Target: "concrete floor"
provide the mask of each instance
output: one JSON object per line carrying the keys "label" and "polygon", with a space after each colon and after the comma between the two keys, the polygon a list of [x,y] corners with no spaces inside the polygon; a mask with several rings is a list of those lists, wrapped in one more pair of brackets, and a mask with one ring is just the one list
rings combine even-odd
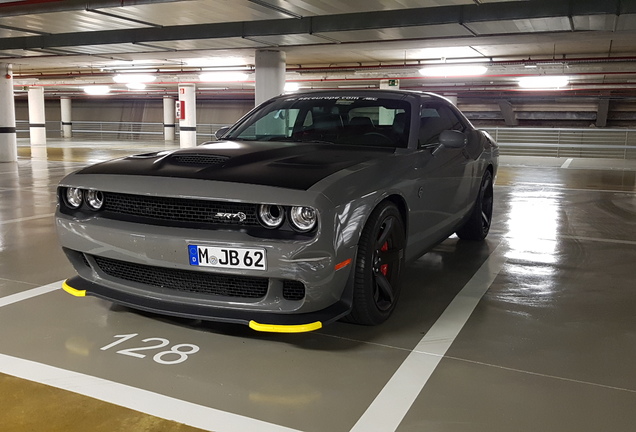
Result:
{"label": "concrete floor", "polygon": [[[406,268],[401,301],[389,322],[373,328],[337,323],[316,332],[292,335],[259,334],[241,326],[173,319],[137,312],[93,298],[73,298],[60,289],[62,280],[75,274],[57,244],[53,223],[56,183],[69,172],[96,161],[131,153],[167,148],[162,142],[84,142],[77,140],[50,140],[47,148],[31,148],[21,139],[18,164],[0,164],[0,431],[194,431],[355,431],[441,431],[445,432],[548,431],[632,431],[636,422],[636,283],[636,165],[635,161],[504,157],[497,181],[493,230],[484,243],[464,243],[452,237]],[[166,344],[164,348],[130,351],[135,348]]]}

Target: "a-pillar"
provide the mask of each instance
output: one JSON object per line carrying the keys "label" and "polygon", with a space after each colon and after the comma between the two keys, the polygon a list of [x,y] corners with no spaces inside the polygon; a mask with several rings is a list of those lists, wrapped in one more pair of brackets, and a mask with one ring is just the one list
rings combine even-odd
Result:
{"label": "a-pillar", "polygon": [[165,141],[175,141],[175,102],[174,98],[168,96],[164,96],[163,101],[163,116],[164,138]]}
{"label": "a-pillar", "polygon": [[14,101],[13,84],[12,65],[8,64],[0,64],[0,70],[2,73],[2,77],[0,77],[0,162],[17,162],[17,146],[15,116],[15,106]]}
{"label": "a-pillar", "polygon": [[255,103],[258,105],[263,102],[284,92],[286,62],[286,56],[285,52],[277,50],[257,50],[255,54]]}
{"label": "a-pillar", "polygon": [[182,148],[196,147],[196,88],[194,84],[180,84],[178,87],[179,106],[180,144],[181,149]]}
{"label": "a-pillar", "polygon": [[29,87],[28,92],[28,103],[29,119],[30,139],[31,145],[46,145],[46,140],[45,109],[44,102],[44,87]]}
{"label": "a-pillar", "polygon": [[60,98],[61,114],[61,138],[72,138],[72,118],[71,99],[67,97]]}

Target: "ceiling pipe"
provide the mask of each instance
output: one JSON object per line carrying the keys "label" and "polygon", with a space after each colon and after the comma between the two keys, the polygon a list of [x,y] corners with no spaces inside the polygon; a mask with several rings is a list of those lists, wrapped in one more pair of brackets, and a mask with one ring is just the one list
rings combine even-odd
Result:
{"label": "ceiling pipe", "polygon": [[[353,73],[357,71],[381,71],[385,72],[391,70],[398,71],[416,69],[426,66],[418,61],[413,61],[418,63],[407,63],[392,65],[388,64],[349,66],[307,67],[287,67],[285,72],[310,73]],[[108,77],[121,72],[116,71],[110,72],[96,72],[92,71],[82,72],[54,73],[48,74],[44,73],[28,74],[14,71],[14,78],[19,79],[59,79],[70,78],[68,79],[99,77]],[[585,58],[578,58],[564,59],[558,63],[564,64],[577,65],[619,63],[636,63],[636,56],[623,57]],[[546,60],[518,60],[485,62],[480,64],[491,66],[523,66],[527,64],[538,65],[556,64],[554,59]],[[178,71],[162,71],[160,66],[156,72],[144,72],[159,75],[184,75],[200,73],[202,69],[198,67],[190,69],[184,68]],[[629,71],[608,72],[572,72],[567,75],[596,75],[629,74],[634,73]],[[505,74],[489,74],[482,77],[497,77],[506,76]],[[511,76],[533,75],[529,74],[511,74]],[[461,65],[466,63],[451,63],[455,65]],[[424,77],[411,77],[415,79]],[[361,78],[365,80],[374,78]],[[399,77],[405,79],[410,77]]]}

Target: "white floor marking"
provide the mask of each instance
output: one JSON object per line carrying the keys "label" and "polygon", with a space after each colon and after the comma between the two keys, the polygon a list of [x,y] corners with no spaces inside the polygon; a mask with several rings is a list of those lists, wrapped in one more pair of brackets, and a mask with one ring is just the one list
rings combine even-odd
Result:
{"label": "white floor marking", "polygon": [[[206,430],[218,432],[299,432],[297,430],[247,417],[184,401],[160,394],[95,377],[3,354],[0,354],[0,373],[6,374],[69,391],[158,417]],[[60,281],[0,298],[0,307],[9,305],[60,289],[64,281]]]}
{"label": "white floor marking", "polygon": [[12,223],[16,223],[33,220],[45,218],[53,218],[55,214],[51,213],[52,214],[37,215],[28,217],[13,219],[8,220],[0,221],[0,225],[4,225]]}
{"label": "white floor marking", "polygon": [[281,426],[199,405],[145,390],[95,377],[35,362],[6,355],[0,353],[0,372],[21,378],[80,394],[157,417],[185,424],[194,427],[210,431],[223,432],[299,432],[299,431]]}
{"label": "white floor marking", "polygon": [[390,432],[396,430],[425,385],[479,302],[503,267],[506,261],[505,254],[507,247],[502,242],[492,253],[480,268],[449,305],[444,312],[409,355],[351,430],[351,432],[362,432],[375,431]]}
{"label": "white floor marking", "polygon": [[567,191],[588,192],[597,192],[606,193],[621,194],[625,194],[629,195],[636,194],[636,191],[632,190],[606,189],[597,189],[591,188],[587,189],[579,188],[572,188],[554,184],[546,183],[520,182],[516,183],[507,185],[496,184],[495,187],[498,188],[514,188],[519,185],[530,186],[542,186],[547,188],[563,190]]}
{"label": "white floor marking", "polygon": [[563,164],[561,167],[561,168],[565,169],[569,168],[570,164],[573,162],[573,158],[568,158]]}
{"label": "white floor marking", "polygon": [[60,281],[36,288],[31,289],[14,294],[3,297],[0,298],[0,307],[6,306],[11,304],[25,300],[44,294],[60,289],[61,289],[63,281]]}
{"label": "white floor marking", "polygon": [[585,237],[579,236],[563,235],[558,237],[561,238],[580,241],[587,241],[617,244],[636,245],[636,241],[601,238]]}

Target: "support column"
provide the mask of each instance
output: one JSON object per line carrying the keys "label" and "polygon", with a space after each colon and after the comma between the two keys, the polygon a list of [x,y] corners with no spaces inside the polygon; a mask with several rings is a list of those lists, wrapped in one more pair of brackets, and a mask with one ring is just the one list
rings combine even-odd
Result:
{"label": "support column", "polygon": [[598,127],[607,127],[607,122],[609,111],[609,99],[599,99],[598,102],[596,122],[595,125]]}
{"label": "support column", "polygon": [[45,109],[44,106],[44,87],[29,87],[28,92],[28,101],[29,121],[30,137],[31,145],[46,145]]}
{"label": "support column", "polygon": [[[393,125],[394,121],[395,114],[394,110],[388,110],[380,106],[378,121],[378,125],[383,126],[387,126]],[[379,88],[382,90],[399,90],[400,86],[399,79],[382,79],[380,81]]]}
{"label": "support column", "polygon": [[196,88],[194,84],[180,84],[178,87],[178,92],[180,108],[179,124],[180,126],[180,147],[183,148],[195,147],[197,143],[196,140]]}
{"label": "support column", "polygon": [[169,96],[164,96],[163,101],[163,116],[164,138],[165,141],[175,141],[175,118],[175,99]]}
{"label": "support column", "polygon": [[517,126],[518,122],[512,105],[509,101],[505,100],[499,100],[498,103],[499,106],[506,125],[507,126]]}
{"label": "support column", "polygon": [[258,105],[266,100],[284,93],[286,61],[286,56],[285,52],[277,50],[258,50],[255,54],[255,103]]}
{"label": "support column", "polygon": [[68,97],[60,97],[61,113],[61,138],[72,138],[72,120],[71,99]]}
{"label": "support column", "polygon": [[17,145],[15,115],[15,105],[14,101],[13,84],[12,65],[8,64],[0,64],[0,72],[2,75],[0,78],[0,162],[17,162]]}
{"label": "support column", "polygon": [[450,101],[453,105],[457,106],[458,96],[455,94],[447,95],[449,94],[444,94],[444,97]]}

